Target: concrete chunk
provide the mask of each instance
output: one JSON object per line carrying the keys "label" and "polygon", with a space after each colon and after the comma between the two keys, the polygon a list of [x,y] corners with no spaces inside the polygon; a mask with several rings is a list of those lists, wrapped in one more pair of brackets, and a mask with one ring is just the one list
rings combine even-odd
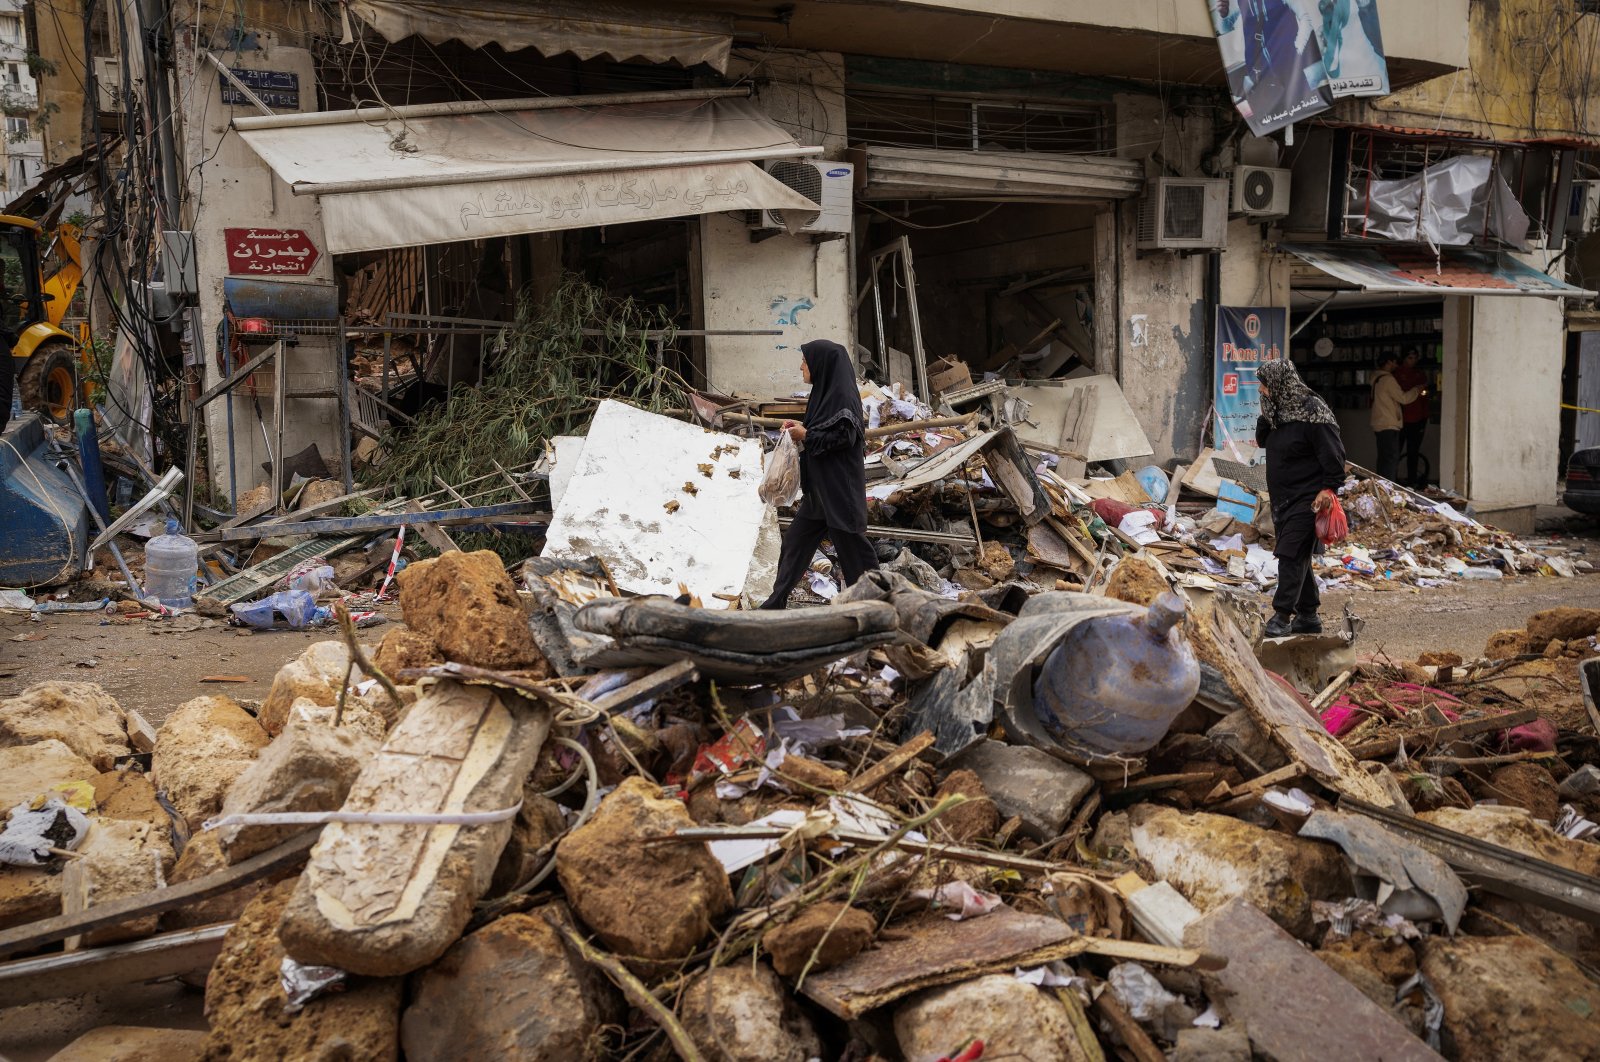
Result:
{"label": "concrete chunk", "polygon": [[601,1027],[621,1021],[625,1009],[615,988],[596,970],[577,958],[552,926],[538,912],[505,916],[459,941],[439,961],[420,973],[414,982],[414,999],[402,1017],[401,1038],[406,1062],[453,1062],[464,1059],[515,1059],[521,1062],[564,1062],[605,1058]]}
{"label": "concrete chunk", "polygon": [[983,1040],[985,1057],[1028,1059],[1032,1062],[1077,1062],[1087,1057],[1078,1046],[1076,1034],[1064,1006],[1050,995],[1007,974],[997,974],[926,991],[903,1003],[894,1014],[895,1037],[906,1062],[933,1062],[955,1056],[969,1039]]}
{"label": "concrete chunk", "polygon": [[1600,987],[1573,962],[1536,939],[1509,936],[1490,938],[1430,938],[1423,943],[1422,968],[1444,1005],[1443,1048],[1461,1062],[1496,1062],[1503,1059],[1568,1059],[1592,1062],[1600,1058]]}
{"label": "concrete chunk", "polygon": [[746,962],[707,970],[693,978],[684,992],[681,1014],[683,1025],[708,1062],[805,1062],[821,1056],[821,1043],[813,1027],[770,968]]}
{"label": "concrete chunk", "polygon": [[693,822],[682,802],[660,798],[658,787],[638,777],[630,777],[607,796],[589,822],[563,839],[557,847],[557,874],[575,912],[610,949],[622,955],[649,960],[678,960],[690,954],[711,932],[713,920],[733,907],[727,873],[704,842],[645,846],[644,839],[664,836]]}
{"label": "concrete chunk", "polygon": [[[366,732],[349,727],[333,728],[312,723],[296,722],[290,726],[240,774],[223,803],[220,815],[339,810],[357,775],[378,749],[379,741]],[[229,863],[236,863],[275,845],[306,829],[302,826],[227,826],[218,831],[221,849]]]}
{"label": "concrete chunk", "polygon": [[[149,893],[163,887],[176,859],[166,831],[153,829],[148,823],[122,820],[95,819],[78,850],[78,857],[67,860],[62,872],[62,914],[77,914],[111,902]],[[159,915],[149,915],[68,939],[67,950],[116,943],[152,934],[158,929]]]}
{"label": "concrete chunk", "polygon": [[271,688],[260,709],[260,724],[273,736],[280,734],[288,723],[291,711],[297,701],[304,697],[316,705],[328,707],[335,705],[349,668],[349,654],[342,642],[329,640],[312,644],[298,657],[282,667],[274,678]]}
{"label": "concrete chunk", "polygon": [[1233,1019],[1243,1023],[1258,1057],[1281,1062],[1346,1062],[1350,1059],[1382,1059],[1386,1062],[1438,1062],[1440,1056],[1251,904],[1242,899],[1230,900],[1203,916],[1186,932],[1186,945],[1228,958],[1227,967],[1206,976],[1208,997],[1224,1005]]}
{"label": "concrete chunk", "polygon": [[161,727],[152,760],[152,775],[156,785],[184,818],[192,832],[199,832],[204,821],[217,813],[228,790],[270,740],[256,720],[228,697],[198,697],[179,707]]}
{"label": "concrete chunk", "polygon": [[152,1028],[128,1026],[101,1026],[85,1033],[52,1056],[47,1062],[199,1062],[207,1034],[203,1031],[169,1028]]}
{"label": "concrete chunk", "polygon": [[974,772],[997,808],[1002,821],[1020,815],[1025,833],[1041,841],[1054,838],[1062,832],[1077,806],[1095,784],[1087,773],[1038,749],[989,740],[978,743],[960,754],[952,763],[953,767]]}
{"label": "concrete chunk", "polygon": [[[325,827],[284,915],[280,936],[295,960],[377,976],[404,974],[435,961],[458,939],[470,917],[473,903],[484,895],[513,826],[510,819],[481,826],[332,824]],[[355,780],[343,805],[345,811],[443,814],[502,810],[516,804],[550,726],[548,712],[502,690],[447,681],[438,683],[416,702]]]}
{"label": "concrete chunk", "polygon": [[111,770],[116,759],[132,754],[123,720],[123,711],[116,701],[98,685],[81,682],[43,682],[29,687],[17,696],[0,700],[0,747],[25,746],[52,739],[60,741],[77,754],[92,762],[99,771]]}
{"label": "concrete chunk", "polygon": [[1212,911],[1237,896],[1249,901],[1283,927],[1303,939],[1310,940],[1314,930],[1311,907],[1313,900],[1332,900],[1350,895],[1351,883],[1345,860],[1337,848],[1259,827],[1230,817],[1205,813],[1186,814],[1167,807],[1141,805],[1129,812],[1136,856],[1150,867],[1154,878],[1172,883],[1200,912]]}
{"label": "concrete chunk", "polygon": [[396,576],[406,626],[432,639],[447,660],[493,669],[523,668],[544,663],[528,623],[528,617],[499,555],[489,550],[468,553],[456,551],[409,565]]}
{"label": "concrete chunk", "polygon": [[244,1062],[248,1060],[296,1060],[306,1062],[393,1062],[399,1058],[399,1022],[403,982],[398,978],[379,979],[351,978],[344,991],[328,993],[308,1002],[297,1014],[286,1013],[279,972],[286,953],[275,930],[294,884],[285,881],[253,900],[224,939],[222,950],[205,983],[205,1014],[210,1026],[204,1057],[210,1062]]}

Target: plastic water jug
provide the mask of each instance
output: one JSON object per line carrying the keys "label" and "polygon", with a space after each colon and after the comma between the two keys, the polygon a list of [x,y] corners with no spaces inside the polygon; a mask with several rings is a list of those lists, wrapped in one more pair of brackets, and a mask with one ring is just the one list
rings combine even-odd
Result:
{"label": "plastic water jug", "polygon": [[168,519],[165,534],[149,539],[145,551],[145,590],[148,596],[154,597],[169,608],[186,608],[191,606],[197,585],[198,547],[193,540],[180,533],[176,519]]}
{"label": "plastic water jug", "polygon": [[1194,700],[1200,685],[1200,665],[1178,627],[1187,612],[1184,599],[1169,591],[1154,600],[1144,616],[1101,616],[1078,623],[1048,656],[1034,685],[1034,711],[1053,737],[1100,753],[1138,754],[1160,742],[1176,717]]}

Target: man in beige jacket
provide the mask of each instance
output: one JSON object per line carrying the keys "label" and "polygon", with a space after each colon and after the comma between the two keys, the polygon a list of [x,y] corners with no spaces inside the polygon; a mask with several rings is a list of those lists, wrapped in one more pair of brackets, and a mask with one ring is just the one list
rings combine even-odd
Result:
{"label": "man in beige jacket", "polygon": [[1426,393],[1424,386],[1403,390],[1393,374],[1399,362],[1398,356],[1391,352],[1380,356],[1377,372],[1372,380],[1373,400],[1370,420],[1377,442],[1376,472],[1390,481],[1398,481],[1401,437],[1403,422],[1403,407]]}

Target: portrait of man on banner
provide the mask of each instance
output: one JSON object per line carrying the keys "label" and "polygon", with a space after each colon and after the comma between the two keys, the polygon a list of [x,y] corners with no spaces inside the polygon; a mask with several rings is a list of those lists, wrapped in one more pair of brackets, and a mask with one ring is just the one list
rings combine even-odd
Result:
{"label": "portrait of man on banner", "polygon": [[1320,15],[1317,31],[1329,87],[1335,98],[1386,95],[1391,91],[1376,0],[1319,0]]}
{"label": "portrait of man on banner", "polygon": [[1323,17],[1319,0],[1208,0],[1235,106],[1256,135],[1262,136],[1328,109],[1333,101],[1325,67],[1321,41]]}

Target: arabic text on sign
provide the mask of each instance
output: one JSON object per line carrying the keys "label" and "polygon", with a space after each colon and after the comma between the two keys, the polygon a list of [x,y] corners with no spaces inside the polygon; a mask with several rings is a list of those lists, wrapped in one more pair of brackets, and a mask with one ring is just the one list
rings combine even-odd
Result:
{"label": "arabic text on sign", "polygon": [[524,191],[519,194],[505,189],[491,197],[481,192],[461,204],[459,211],[463,229],[470,231],[473,218],[488,220],[517,216],[542,215],[551,220],[580,217],[592,207],[612,213],[630,208],[646,214],[662,203],[680,202],[697,211],[710,199],[743,196],[749,192],[749,185],[744,179],[718,184],[709,176],[702,182],[690,182],[685,188],[674,182],[663,183],[657,178],[628,177],[598,185],[592,197],[586,181],[575,181],[575,190],[566,196],[551,196],[547,202]]}

